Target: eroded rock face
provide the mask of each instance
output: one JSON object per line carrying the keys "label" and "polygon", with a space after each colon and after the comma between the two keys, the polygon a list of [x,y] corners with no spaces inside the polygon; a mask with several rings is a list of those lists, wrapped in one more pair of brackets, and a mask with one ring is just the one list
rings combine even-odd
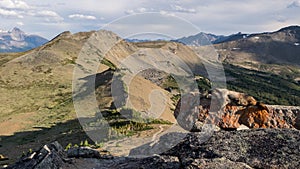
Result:
{"label": "eroded rock face", "polygon": [[[203,123],[210,124],[214,124],[223,129],[228,130],[234,130],[240,128],[241,125],[245,125],[249,128],[293,128],[300,129],[300,107],[284,106],[265,105],[257,101],[251,96],[245,94],[227,90],[225,89],[216,89],[210,97],[200,99],[200,105],[198,106],[193,105],[194,109],[190,106],[192,102],[187,102],[186,105],[180,105],[185,103],[180,100],[174,113],[176,118],[183,107],[189,107],[189,109],[186,109],[184,117],[191,117],[192,114],[198,113],[198,120]],[[180,119],[180,124],[184,122],[189,124],[195,121],[185,118],[184,120]],[[201,130],[200,128],[195,131]],[[190,98],[193,95],[189,95]],[[183,98],[188,97],[184,96]],[[188,100],[192,100],[191,98]]]}

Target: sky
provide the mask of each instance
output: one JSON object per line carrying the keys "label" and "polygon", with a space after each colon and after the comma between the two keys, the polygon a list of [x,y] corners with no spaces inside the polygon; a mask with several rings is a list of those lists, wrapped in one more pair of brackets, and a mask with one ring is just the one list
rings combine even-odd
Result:
{"label": "sky", "polygon": [[[110,29],[120,35],[128,36],[129,31],[139,33],[143,27],[143,32],[154,32],[162,35],[168,33],[173,38],[195,34],[199,31],[221,35],[227,35],[239,32],[248,33],[268,32],[277,30],[283,27],[293,25],[300,25],[300,0],[218,0],[132,0],[111,0],[107,1],[95,0],[41,0],[0,0],[0,29],[7,30],[17,27],[28,33],[42,36],[48,39],[52,39],[60,33],[65,31],[77,32],[104,29]],[[192,29],[193,25],[197,30]]]}

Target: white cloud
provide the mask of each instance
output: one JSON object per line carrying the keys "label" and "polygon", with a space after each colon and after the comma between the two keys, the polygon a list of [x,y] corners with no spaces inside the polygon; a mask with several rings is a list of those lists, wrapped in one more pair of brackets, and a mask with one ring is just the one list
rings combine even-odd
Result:
{"label": "white cloud", "polygon": [[[218,1],[220,0],[168,0],[163,1],[155,0],[151,1],[139,0],[115,0],[105,1],[93,0],[77,1],[67,0],[63,1],[59,0],[0,0],[0,17],[1,27],[10,27],[17,26],[15,22],[22,21],[26,30],[36,32],[43,32],[43,36],[50,38],[54,35],[66,30],[70,30],[74,32],[79,31],[86,31],[100,28],[99,24],[106,24],[103,22],[110,22],[119,18],[127,14],[138,14],[146,12],[157,12],[164,16],[177,16],[187,20],[199,27],[202,31],[226,35],[241,31],[247,33],[259,32],[276,30],[284,26],[300,24],[299,18],[300,14],[300,0],[277,0],[273,1],[251,0],[238,1],[234,0]],[[137,23],[133,22],[130,29],[136,30],[135,24]],[[24,17],[21,21],[15,18],[21,18]],[[89,19],[94,22],[86,22]],[[44,24],[52,24],[51,27]],[[147,23],[152,19],[149,17]],[[93,16],[97,16],[96,21]],[[59,23],[63,26],[58,27]],[[103,21],[101,17],[106,18]],[[76,23],[72,19],[76,19]],[[156,18],[161,21],[162,19]],[[136,22],[140,22],[138,19]]]}
{"label": "white cloud", "polygon": [[17,25],[22,26],[25,24],[22,22],[16,22]]}
{"label": "white cloud", "polygon": [[50,22],[54,21],[55,22],[63,21],[65,19],[60,16],[60,15],[53,11],[47,10],[42,10],[44,11],[39,11],[33,14],[33,16],[40,17],[44,18],[46,21]]}
{"label": "white cloud", "polygon": [[[195,13],[197,12],[196,9],[192,8],[185,8],[179,5],[171,5],[171,7],[170,9],[170,5],[162,5],[163,3],[161,4],[156,4],[158,5],[151,7],[150,5],[149,8],[139,7],[138,7],[135,9],[126,10],[125,13],[126,14],[135,14],[149,12],[158,12],[162,14],[163,15],[169,15],[174,16],[175,11],[176,12],[181,13]],[[153,3],[152,5],[154,5]]]}
{"label": "white cloud", "polygon": [[131,10],[127,10],[126,9],[125,14],[130,14],[143,13],[150,11],[149,10],[143,7],[140,7],[134,10],[130,9]]}
{"label": "white cloud", "polygon": [[36,16],[43,17],[59,17],[59,16],[56,12],[52,11],[44,10],[45,11],[40,11],[36,13]]}
{"label": "white cloud", "polygon": [[10,9],[28,9],[30,8],[28,4],[26,2],[18,0],[1,0],[0,3],[0,7]]}
{"label": "white cloud", "polygon": [[95,20],[98,19],[94,16],[90,15],[77,14],[74,14],[67,16],[72,19],[82,19],[91,20]]}
{"label": "white cloud", "polygon": [[0,7],[0,16],[8,17],[17,18],[23,18],[23,16],[16,12],[17,11],[2,9]]}
{"label": "white cloud", "polygon": [[127,10],[126,9],[125,14],[131,15],[129,14],[134,14],[135,13],[134,10]]}
{"label": "white cloud", "polygon": [[175,14],[167,11],[162,10],[159,12],[161,15],[168,16],[175,16]]}
{"label": "white cloud", "polygon": [[137,11],[141,13],[143,13],[147,11],[147,9],[142,7],[140,8],[138,8]]}
{"label": "white cloud", "polygon": [[176,12],[189,13],[196,13],[196,10],[192,8],[185,8],[181,6],[177,5],[172,5],[172,7],[171,5],[172,9],[176,11]]}

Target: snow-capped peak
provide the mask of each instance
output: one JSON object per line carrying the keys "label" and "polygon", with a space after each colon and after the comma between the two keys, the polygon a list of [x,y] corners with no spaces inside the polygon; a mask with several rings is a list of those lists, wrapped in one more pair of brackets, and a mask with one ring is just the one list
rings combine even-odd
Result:
{"label": "snow-capped peak", "polygon": [[15,52],[22,51],[34,48],[43,44],[47,42],[48,40],[38,36],[32,35],[27,34],[20,29],[16,27],[8,31],[2,30],[0,30],[0,44],[2,44],[1,49],[0,47],[0,52]]}

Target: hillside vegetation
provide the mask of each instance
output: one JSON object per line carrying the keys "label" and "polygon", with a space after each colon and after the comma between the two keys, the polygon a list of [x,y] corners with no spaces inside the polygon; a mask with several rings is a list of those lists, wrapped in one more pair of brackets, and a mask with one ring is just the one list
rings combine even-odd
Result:
{"label": "hillside vegetation", "polygon": [[296,106],[300,105],[300,87],[299,83],[292,78],[289,78],[270,73],[254,70],[244,68],[232,65],[225,65],[225,69],[226,75],[230,80],[227,81],[227,86],[229,90],[235,90],[233,91],[243,92],[253,96],[259,100],[267,104],[284,105],[289,105]]}

